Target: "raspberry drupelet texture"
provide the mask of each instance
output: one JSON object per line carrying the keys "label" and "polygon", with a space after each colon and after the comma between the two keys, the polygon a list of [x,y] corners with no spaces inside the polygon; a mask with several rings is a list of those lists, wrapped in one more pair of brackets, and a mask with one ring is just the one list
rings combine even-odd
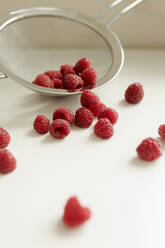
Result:
{"label": "raspberry drupelet texture", "polygon": [[113,123],[113,125],[117,122],[118,118],[118,112],[115,110],[111,108],[106,107],[106,108],[103,109],[99,114],[98,119],[104,118],[108,118],[110,121],[112,125]]}
{"label": "raspberry drupelet texture", "polygon": [[10,136],[8,132],[4,129],[0,127],[0,149],[3,148],[7,147],[10,142]]}
{"label": "raspberry drupelet texture", "polygon": [[63,76],[67,75],[68,74],[75,74],[75,72],[72,65],[68,64],[64,65],[63,64],[60,68],[60,71]]}
{"label": "raspberry drupelet texture", "polygon": [[69,122],[63,119],[57,119],[51,124],[50,129],[50,134],[54,137],[60,139],[61,139],[67,136],[70,132],[70,126]]}
{"label": "raspberry drupelet texture", "polygon": [[84,82],[84,88],[88,89],[92,89],[96,87],[97,74],[95,69],[91,67],[86,68],[88,69],[83,70],[82,74],[81,75],[82,78]]}
{"label": "raspberry drupelet texture", "polygon": [[130,85],[125,92],[125,98],[127,102],[131,104],[135,104],[139,103],[142,99],[144,95],[144,92],[142,84],[138,83],[134,83]]}
{"label": "raspberry drupelet texture", "polygon": [[147,138],[143,140],[137,148],[136,150],[139,157],[143,160],[148,161],[152,161],[158,158],[162,155],[161,150],[160,142],[158,140],[151,138]]}
{"label": "raspberry drupelet texture", "polygon": [[73,113],[70,109],[64,108],[59,108],[58,110],[57,108],[53,114],[53,120],[59,119],[63,119],[67,121],[71,124],[72,124],[74,118],[74,114]]}
{"label": "raspberry drupelet texture", "polygon": [[89,66],[90,68],[90,64],[91,64],[88,58],[83,58],[79,60],[74,67],[74,69],[77,74],[82,73],[82,71],[88,68]]}
{"label": "raspberry drupelet texture", "polygon": [[78,127],[85,128],[89,127],[92,123],[94,119],[94,117],[91,111],[85,108],[80,108],[76,111],[75,118],[75,123]]}
{"label": "raspberry drupelet texture", "polygon": [[38,132],[40,134],[45,134],[49,131],[50,125],[50,121],[43,115],[38,115],[34,121],[33,126],[37,133]]}
{"label": "raspberry drupelet texture", "polygon": [[78,201],[77,197],[70,197],[67,202],[64,210],[63,221],[67,226],[71,228],[75,228],[83,224],[89,219],[91,215],[91,211],[87,207],[83,207],[81,206],[79,201]]}
{"label": "raspberry drupelet texture", "polygon": [[98,117],[99,113],[105,108],[106,108],[106,105],[102,103],[98,103],[100,104],[94,105],[92,106],[90,110],[91,110],[91,111],[95,117]]}
{"label": "raspberry drupelet texture", "polygon": [[13,156],[11,152],[6,149],[2,149],[1,151],[0,149],[0,173],[5,174],[12,172],[16,167],[16,160],[14,156]]}
{"label": "raspberry drupelet texture", "polygon": [[100,104],[101,103],[99,98],[96,94],[89,90],[85,89],[86,90],[82,90],[84,91],[82,92],[80,100],[82,107],[92,110],[90,109],[95,106]]}
{"label": "raspberry drupelet texture", "polygon": [[158,134],[159,134],[161,138],[165,140],[165,124],[163,124],[159,126],[158,130]]}
{"label": "raspberry drupelet texture", "polygon": [[78,75],[72,74],[69,74],[65,75],[63,84],[65,89],[71,90],[76,89],[80,89],[82,88],[84,83],[82,79]]}
{"label": "raspberry drupelet texture", "polygon": [[52,80],[52,82],[54,86],[54,88],[59,89],[63,89],[63,81],[60,79],[55,78],[55,79]]}
{"label": "raspberry drupelet texture", "polygon": [[62,81],[62,75],[60,71],[52,70],[48,70],[50,71],[47,71],[43,74],[46,75],[52,80],[56,78],[57,79],[61,79]]}
{"label": "raspberry drupelet texture", "polygon": [[51,79],[46,75],[40,74],[40,76],[39,74],[33,82],[33,84],[35,84],[39,86],[50,88],[54,88],[54,86]]}
{"label": "raspberry drupelet texture", "polygon": [[94,127],[94,132],[98,137],[103,139],[107,139],[113,136],[114,132],[114,129],[112,125],[109,120],[110,119],[104,118],[100,119],[99,119]]}

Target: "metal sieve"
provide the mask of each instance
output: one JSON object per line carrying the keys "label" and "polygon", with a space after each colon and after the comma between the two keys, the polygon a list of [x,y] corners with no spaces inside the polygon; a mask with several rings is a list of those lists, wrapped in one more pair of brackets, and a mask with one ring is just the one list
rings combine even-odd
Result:
{"label": "metal sieve", "polygon": [[[67,95],[80,94],[80,92],[68,92],[65,90],[44,88],[31,83],[37,75],[47,70],[56,69],[62,64],[73,64],[82,57],[88,57],[91,61],[98,74],[97,89],[98,89],[110,83],[115,78],[122,68],[124,60],[124,54],[122,46],[119,40],[111,29],[111,24],[133,7],[142,2],[144,0],[134,0],[126,7],[118,12],[113,18],[111,15],[111,10],[122,2],[126,3],[126,0],[116,0],[107,7],[98,17],[94,18],[81,14],[61,9],[44,7],[40,7],[20,10],[11,12],[8,16],[0,19],[0,72],[1,70],[0,78],[10,78],[27,88],[42,94],[54,96],[62,96]],[[104,18],[109,12],[108,21],[104,25]]]}

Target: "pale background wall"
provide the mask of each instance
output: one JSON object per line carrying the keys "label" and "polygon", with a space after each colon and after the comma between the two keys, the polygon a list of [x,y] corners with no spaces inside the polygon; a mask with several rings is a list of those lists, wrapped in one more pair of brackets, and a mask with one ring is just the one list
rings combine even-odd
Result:
{"label": "pale background wall", "polygon": [[[115,30],[118,35],[123,43],[125,47],[137,47],[158,48],[165,47],[165,0],[144,0],[144,2],[142,3],[133,10],[124,16],[113,25],[113,30]],[[95,16],[107,6],[113,0],[55,0],[57,1],[51,0],[44,1],[42,0],[38,1],[28,0],[1,0],[0,9],[0,16],[3,16],[10,11],[23,8],[35,6],[50,6],[63,8],[70,9],[76,11],[85,13],[92,16]],[[126,0],[127,3],[132,1]]]}

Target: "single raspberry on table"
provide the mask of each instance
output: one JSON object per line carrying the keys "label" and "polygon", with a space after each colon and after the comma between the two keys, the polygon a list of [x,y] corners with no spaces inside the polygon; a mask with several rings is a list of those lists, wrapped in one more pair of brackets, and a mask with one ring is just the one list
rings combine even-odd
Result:
{"label": "single raspberry on table", "polygon": [[158,140],[151,138],[147,138],[143,140],[137,148],[136,150],[138,155],[142,160],[151,161],[152,161],[158,158],[162,155],[161,150],[160,142]]}
{"label": "single raspberry on table", "polygon": [[63,87],[63,81],[60,79],[55,78],[55,79],[52,80],[52,82],[54,86],[54,88],[58,89],[62,89]]}
{"label": "single raspberry on table", "polygon": [[82,107],[86,108],[91,110],[92,107],[96,107],[95,106],[100,104],[101,103],[99,98],[96,94],[89,90],[85,89],[86,90],[82,90],[84,91],[82,92],[80,100]]}
{"label": "single raspberry on table", "polygon": [[159,126],[158,130],[158,134],[159,134],[161,138],[165,140],[165,124],[163,124]]}
{"label": "single raspberry on table", "polygon": [[99,117],[98,116],[102,110],[106,108],[106,105],[102,103],[98,103],[100,104],[95,105],[90,108],[91,111],[95,117]]}
{"label": "single raspberry on table", "polygon": [[71,228],[75,228],[83,224],[90,218],[91,214],[91,212],[89,208],[81,206],[81,205],[77,197],[73,197],[69,198],[65,206],[63,218],[63,222],[69,227]]}
{"label": "single raspberry on table", "polygon": [[66,75],[65,75],[63,84],[64,88],[70,90],[74,89],[78,88],[76,89],[82,88],[84,83],[82,79],[78,75],[72,74],[68,74]]}
{"label": "single raspberry on table", "polygon": [[75,124],[80,127],[82,128],[86,128],[90,126],[92,123],[94,119],[94,117],[91,111],[85,108],[80,108],[76,111],[75,118]]}
{"label": "single raspberry on table", "polygon": [[75,74],[75,72],[72,65],[68,64],[64,65],[63,64],[60,68],[60,71],[63,76],[67,75],[68,74]]}
{"label": "single raspberry on table", "polygon": [[77,74],[82,73],[82,71],[88,68],[89,66],[90,68],[90,64],[91,64],[88,58],[83,58],[79,60],[74,67],[74,69]]}
{"label": "single raspberry on table", "polygon": [[72,124],[74,118],[74,114],[73,113],[70,109],[64,108],[59,108],[58,110],[57,108],[53,114],[53,120],[59,119],[63,119],[67,121],[71,124]]}
{"label": "single raspberry on table", "polygon": [[0,173],[5,174],[12,172],[16,167],[16,160],[14,156],[13,156],[11,152],[6,149],[2,149],[1,151],[0,149]]}
{"label": "single raspberry on table", "polygon": [[141,83],[134,83],[130,85],[125,92],[125,98],[127,102],[131,104],[135,104],[139,103],[142,99],[144,95],[144,92],[143,87]]}
{"label": "single raspberry on table", "polygon": [[3,148],[7,147],[10,142],[10,136],[8,132],[4,129],[0,127],[0,149]]}
{"label": "single raspberry on table", "polygon": [[56,138],[61,139],[67,136],[70,132],[70,126],[69,122],[63,119],[57,119],[51,124],[50,129],[50,131],[49,129],[51,135]]}
{"label": "single raspberry on table", "polygon": [[95,69],[91,67],[86,68],[88,69],[83,70],[82,74],[81,75],[82,78],[84,82],[84,88],[88,89],[92,89],[96,87],[97,74]]}
{"label": "single raspberry on table", "polygon": [[48,70],[50,71],[47,71],[43,74],[46,75],[52,80],[56,78],[57,79],[62,79],[62,75],[60,71],[52,70]]}
{"label": "single raspberry on table", "polygon": [[110,120],[111,124],[115,124],[116,123],[118,119],[118,115],[117,111],[111,108],[106,107],[106,108],[103,109],[99,114],[98,119],[104,118],[108,118]]}
{"label": "single raspberry on table", "polygon": [[44,87],[50,88],[54,88],[54,86],[51,79],[46,75],[40,74],[39,74],[33,82],[33,84]]}
{"label": "single raspberry on table", "polygon": [[111,138],[109,137],[113,136],[114,132],[114,129],[112,125],[109,120],[110,119],[104,118],[100,119],[99,119],[94,127],[94,132],[99,138],[106,139]]}
{"label": "single raspberry on table", "polygon": [[37,133],[38,132],[40,134],[46,134],[49,130],[50,125],[50,121],[43,115],[38,115],[34,121],[33,126]]}

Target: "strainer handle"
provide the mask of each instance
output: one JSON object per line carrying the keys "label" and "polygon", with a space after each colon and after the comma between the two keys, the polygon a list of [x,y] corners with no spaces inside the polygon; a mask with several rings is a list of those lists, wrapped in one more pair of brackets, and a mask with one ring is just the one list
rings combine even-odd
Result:
{"label": "strainer handle", "polygon": [[7,75],[3,74],[4,73],[0,72],[0,79],[8,78],[7,77]]}
{"label": "strainer handle", "polygon": [[[107,24],[105,24],[109,27],[110,26],[123,15],[134,7],[144,1],[142,0],[133,0],[135,1],[131,1],[133,2],[129,4],[123,9],[114,17],[112,17],[110,21],[109,20]],[[102,13],[97,16],[96,21],[101,21],[103,17],[105,17],[108,13],[112,11],[112,9],[122,2],[127,2],[124,0],[116,0],[114,1],[108,6],[107,7]]]}

